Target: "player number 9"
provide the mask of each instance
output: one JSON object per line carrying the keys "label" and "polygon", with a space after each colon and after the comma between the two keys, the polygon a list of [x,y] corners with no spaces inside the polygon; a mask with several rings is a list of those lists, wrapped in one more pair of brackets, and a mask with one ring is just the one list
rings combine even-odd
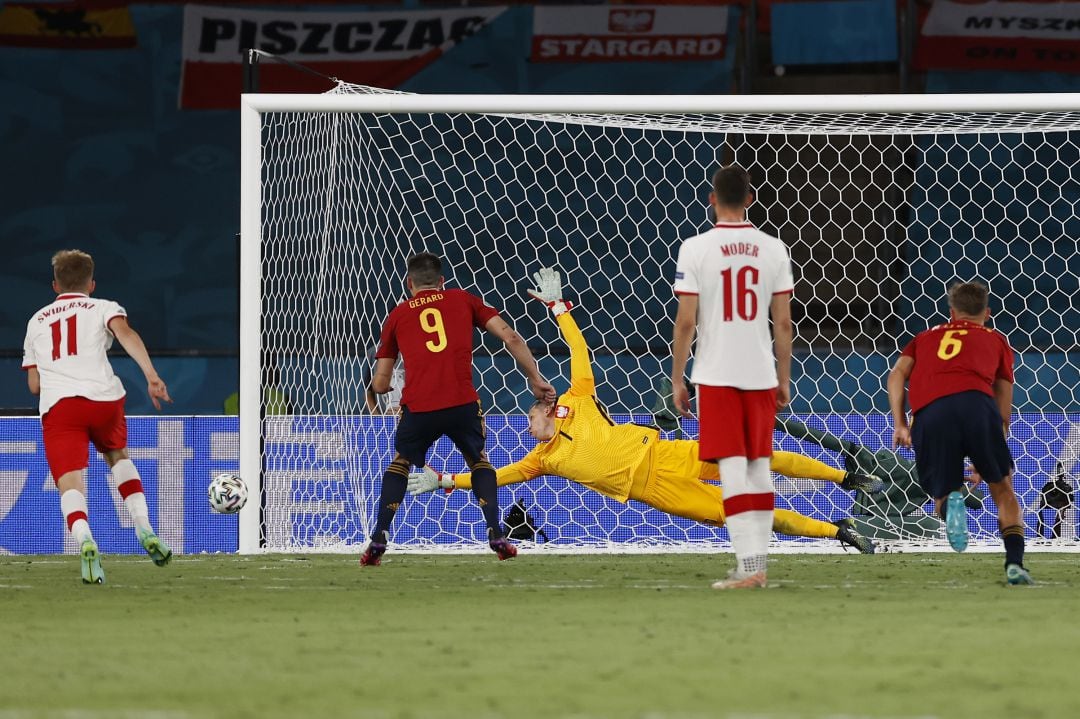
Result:
{"label": "player number 9", "polygon": [[441,313],[438,309],[432,308],[427,308],[420,313],[419,318],[421,328],[427,333],[436,335],[436,339],[432,340],[428,340],[425,344],[429,351],[436,353],[443,351],[447,346],[447,338]]}

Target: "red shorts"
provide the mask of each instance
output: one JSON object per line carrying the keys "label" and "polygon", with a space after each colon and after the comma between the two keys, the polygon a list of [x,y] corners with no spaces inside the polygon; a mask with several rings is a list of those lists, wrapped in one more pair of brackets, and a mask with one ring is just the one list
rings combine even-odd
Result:
{"label": "red shorts", "polygon": [[95,401],[80,397],[67,397],[55,403],[41,419],[46,459],[55,482],[66,473],[86,468],[88,464],[88,445],[91,441],[99,452],[122,449],[127,446],[127,431],[124,410],[125,398],[109,401]]}
{"label": "red shorts", "polygon": [[746,457],[750,460],[770,457],[772,453],[772,442],[776,410],[776,389],[754,390],[742,390],[738,388],[697,385],[700,433],[699,440],[699,458],[704,461],[733,457]]}

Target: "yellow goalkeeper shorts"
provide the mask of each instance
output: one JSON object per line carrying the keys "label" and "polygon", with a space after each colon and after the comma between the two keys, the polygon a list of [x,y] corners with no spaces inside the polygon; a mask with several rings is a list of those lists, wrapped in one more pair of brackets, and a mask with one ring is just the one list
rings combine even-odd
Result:
{"label": "yellow goalkeeper shorts", "polygon": [[715,464],[702,462],[698,458],[698,447],[696,442],[685,440],[657,442],[654,471],[646,480],[638,497],[636,490],[630,497],[666,513],[717,526],[722,525],[725,520],[722,503],[723,497],[720,487],[701,480],[718,478],[718,471]]}

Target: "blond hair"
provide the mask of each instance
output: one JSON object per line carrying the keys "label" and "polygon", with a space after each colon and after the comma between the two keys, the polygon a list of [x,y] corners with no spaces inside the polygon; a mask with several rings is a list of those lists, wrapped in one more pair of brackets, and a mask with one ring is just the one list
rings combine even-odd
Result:
{"label": "blond hair", "polygon": [[58,251],[52,258],[51,262],[55,281],[61,291],[74,291],[85,290],[93,278],[94,270],[94,261],[90,255],[79,250],[73,249]]}

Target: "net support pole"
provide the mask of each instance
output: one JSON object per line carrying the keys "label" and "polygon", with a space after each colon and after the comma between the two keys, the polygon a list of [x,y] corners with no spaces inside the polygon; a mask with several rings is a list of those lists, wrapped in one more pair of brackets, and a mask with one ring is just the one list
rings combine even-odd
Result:
{"label": "net support pole", "polygon": [[240,311],[239,452],[239,472],[249,489],[249,500],[239,514],[239,553],[252,553],[260,550],[262,479],[260,448],[261,416],[261,239],[262,154],[260,112],[242,101],[241,107],[240,282]]}

